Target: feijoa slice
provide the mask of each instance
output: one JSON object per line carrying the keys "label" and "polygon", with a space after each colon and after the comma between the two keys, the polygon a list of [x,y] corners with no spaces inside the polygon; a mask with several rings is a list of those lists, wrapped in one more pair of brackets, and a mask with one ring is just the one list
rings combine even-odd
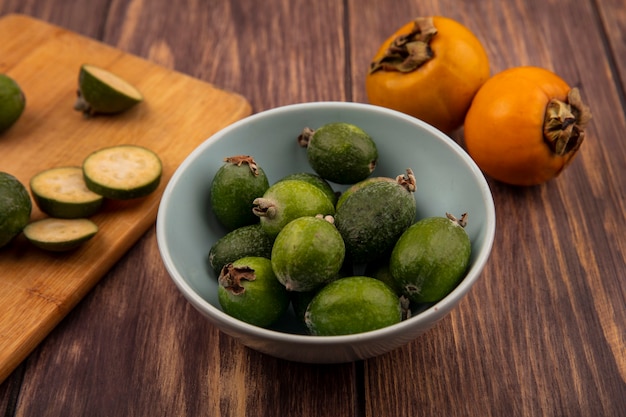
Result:
{"label": "feijoa slice", "polygon": [[285,288],[276,278],[269,259],[261,257],[245,257],[224,266],[218,279],[218,300],[224,312],[242,321],[261,327],[269,327],[279,319],[287,309],[290,301],[288,292]]}
{"label": "feijoa slice", "polygon": [[108,70],[94,65],[85,64],[80,67],[77,95],[77,99],[74,106],[75,110],[82,111],[85,116],[92,116],[98,114],[111,114],[120,113],[125,111],[140,103],[143,99],[143,95],[131,84],[117,75]]}
{"label": "feijoa slice", "polygon": [[69,219],[45,218],[29,223],[23,230],[25,236],[32,244],[42,249],[55,252],[59,252],[72,250],[83,244],[90,239],[97,233],[99,228],[95,223],[88,219]]}
{"label": "feijoa slice", "polygon": [[86,187],[82,168],[73,166],[51,168],[40,172],[31,178],[30,186],[33,197],[40,210],[52,217],[61,218],[84,218],[95,214],[101,207],[104,199],[102,195],[95,193]]}
{"label": "feijoa slice", "polygon": [[398,240],[393,249],[390,260],[390,270],[395,283],[411,301],[418,303],[429,303],[439,301],[451,292],[463,278],[470,261],[471,251],[471,243],[468,235],[464,228],[466,220],[465,214],[458,220],[448,213],[445,217],[431,217],[420,220],[408,228]]}
{"label": "feijoa slice", "polygon": [[209,251],[208,258],[210,267],[219,275],[220,271],[226,264],[231,263],[243,257],[256,256],[270,258],[272,249],[272,242],[258,222],[254,224],[243,226],[229,232],[212,245]]}
{"label": "feijoa slice", "polygon": [[22,90],[15,80],[4,74],[0,74],[0,133],[1,133],[8,129],[19,119],[23,112],[26,104],[25,96]]}
{"label": "feijoa slice", "polygon": [[378,158],[378,151],[374,140],[362,129],[354,124],[343,122],[333,122],[324,125],[315,130],[306,127],[298,138],[298,143],[307,149],[307,158],[310,165],[316,173],[326,180],[341,184],[353,184],[367,178],[375,169]]}
{"label": "feijoa slice", "polygon": [[277,236],[273,245],[271,257],[272,267],[279,281],[290,291],[311,291],[332,280],[336,279],[343,264],[345,253],[345,246],[342,238],[332,222],[322,217],[315,217],[305,216],[293,220],[283,227]]}
{"label": "feijoa slice", "polygon": [[299,172],[297,173],[289,174],[278,181],[287,180],[293,180],[293,179],[306,181],[316,186],[326,193],[326,194],[334,205],[337,201],[338,197],[337,193],[327,181],[319,175],[307,172]]}
{"label": "feijoa slice", "polygon": [[20,234],[29,221],[32,209],[32,202],[27,189],[15,176],[5,172],[0,172],[0,248],[6,245],[18,235]]}
{"label": "feijoa slice", "polygon": [[416,216],[416,203],[414,195],[415,181],[412,171],[408,169],[406,175],[399,175],[395,181],[371,181],[364,185],[358,183],[352,186],[356,189],[346,191],[348,195],[338,208],[335,215],[335,224],[343,238],[346,246],[346,254],[354,263],[364,263],[377,259],[392,248],[398,238],[414,221]]}
{"label": "feijoa slice", "polygon": [[224,163],[218,170],[212,180],[210,190],[210,197],[212,210],[220,223],[230,230],[259,222],[258,218],[253,212],[253,201],[264,194],[269,187],[269,182],[263,169],[257,164],[252,156],[246,155],[238,155],[225,158]]}
{"label": "feijoa slice", "polygon": [[305,323],[311,334],[323,336],[355,334],[383,328],[397,323],[402,320],[402,309],[399,297],[383,282],[370,277],[360,276],[353,276],[336,280],[323,287],[314,297],[309,304],[305,314]]}
{"label": "feijoa slice", "polygon": [[260,219],[260,224],[273,241],[282,228],[294,219],[305,216],[328,215],[332,216],[335,212],[333,203],[324,192],[314,185],[302,180],[285,180],[277,182],[270,186],[261,198],[257,198],[253,202],[254,206],[253,211]]}
{"label": "feijoa slice", "polygon": [[144,197],[152,193],[159,185],[162,173],[162,163],[157,154],[151,150],[137,145],[126,144],[107,147],[93,152],[84,159],[82,168],[85,182],[88,189],[107,198],[118,200],[126,200]]}

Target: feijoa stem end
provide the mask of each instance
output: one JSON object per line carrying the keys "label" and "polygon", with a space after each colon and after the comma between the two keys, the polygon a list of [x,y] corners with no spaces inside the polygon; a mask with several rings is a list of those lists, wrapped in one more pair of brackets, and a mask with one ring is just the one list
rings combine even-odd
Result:
{"label": "feijoa stem end", "polygon": [[218,281],[221,286],[228,291],[235,295],[239,295],[245,293],[245,288],[241,284],[241,280],[253,281],[257,278],[253,269],[247,266],[236,267],[231,263],[227,263],[222,269]]}

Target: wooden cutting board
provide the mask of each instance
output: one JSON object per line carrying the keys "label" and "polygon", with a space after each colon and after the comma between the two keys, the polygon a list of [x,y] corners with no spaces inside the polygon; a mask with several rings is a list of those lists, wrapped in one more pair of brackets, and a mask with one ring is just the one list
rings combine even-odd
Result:
{"label": "wooden cutting board", "polygon": [[[48,253],[31,246],[21,235],[0,251],[0,384],[117,261],[155,222],[163,189],[177,167],[194,148],[218,130],[252,113],[249,103],[242,97],[69,31],[22,15],[8,15],[0,18],[0,71],[14,79],[22,88],[27,98],[26,109],[16,124],[0,136],[0,171],[11,173],[26,185],[36,172],[56,166],[79,165],[90,152],[106,146],[127,143],[142,145],[154,150],[162,159],[164,172],[159,190],[147,198],[121,203],[107,201],[102,211],[91,218],[100,228],[97,235],[77,251],[61,254]],[[144,94],[144,101],[126,113],[110,117],[84,118],[81,113],[73,110],[79,68],[82,63],[91,63],[109,70],[135,85]],[[32,220],[44,215],[34,206]]]}

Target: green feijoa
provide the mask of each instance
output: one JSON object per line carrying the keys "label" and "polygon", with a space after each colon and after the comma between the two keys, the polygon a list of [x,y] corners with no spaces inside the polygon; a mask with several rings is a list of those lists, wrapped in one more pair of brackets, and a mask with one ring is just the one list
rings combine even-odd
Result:
{"label": "green feijoa", "polygon": [[208,256],[209,266],[218,274],[225,265],[241,258],[251,256],[258,256],[268,258],[271,256],[272,242],[259,223],[257,223],[240,227],[227,233],[212,245],[209,251]]}
{"label": "green feijoa", "polygon": [[252,211],[254,200],[264,194],[269,187],[269,182],[264,171],[255,161],[253,157],[245,155],[238,155],[225,158],[224,163],[218,170],[212,181],[210,191],[210,198],[212,210],[220,223],[230,230],[258,222],[258,218]]}
{"label": "green feijoa", "polygon": [[290,302],[289,295],[286,289],[276,278],[269,259],[261,257],[245,257],[224,266],[218,279],[218,300],[224,312],[229,315],[245,322],[261,327],[269,327],[279,319],[286,311]]}
{"label": "green feijoa", "polygon": [[345,247],[342,237],[332,223],[332,218],[315,217],[305,216],[293,220],[283,227],[276,237],[272,250],[271,259],[272,267],[279,281],[290,291],[310,291],[336,278],[343,264],[345,253]]}
{"label": "green feijoa", "polygon": [[315,130],[306,127],[298,138],[298,143],[307,149],[307,157],[309,164],[316,173],[327,180],[340,184],[353,184],[367,178],[375,169],[378,158],[378,151],[374,140],[362,129],[354,124],[343,122],[332,122],[324,125]]}
{"label": "green feijoa", "polygon": [[334,206],[325,193],[316,186],[301,180],[285,180],[274,183],[260,198],[253,200],[253,211],[260,219],[261,226],[273,241],[282,228],[291,221],[297,218],[305,216],[328,215],[334,215]]}
{"label": "green feijoa", "polygon": [[305,318],[305,314],[309,304],[314,297],[320,289],[313,290],[304,292],[293,291],[289,293],[294,314],[299,323],[304,324]]}
{"label": "green feijoa", "polygon": [[309,304],[305,314],[305,323],[311,334],[315,335],[324,336],[354,334],[375,330],[395,324],[402,320],[402,307],[399,298],[389,286],[374,278],[362,276],[353,276],[336,280],[323,287],[314,297]]}
{"label": "green feijoa", "polygon": [[401,296],[403,293],[401,288],[397,286],[395,281],[392,276],[389,265],[389,261],[390,253],[388,253],[383,256],[373,261],[368,263],[365,268],[364,275],[378,279],[386,284],[395,291],[398,296]]}
{"label": "green feijoa", "polygon": [[310,183],[317,186],[319,188],[326,194],[334,205],[337,201],[338,197],[337,193],[327,181],[318,175],[306,172],[301,172],[297,173],[289,174],[278,181],[289,180],[302,180]]}
{"label": "green feijoa", "polygon": [[466,221],[466,214],[457,220],[454,216],[447,213],[446,217],[431,217],[420,220],[407,229],[398,240],[393,249],[390,260],[390,270],[397,286],[403,289],[403,293],[412,301],[418,303],[426,303],[439,301],[452,291],[462,279],[470,261],[471,249],[470,239],[464,228]]}
{"label": "green feijoa", "polygon": [[335,216],[335,224],[343,238],[346,246],[346,256],[356,263],[364,263],[378,258],[391,249],[402,233],[413,223],[416,216],[416,202],[414,197],[415,181],[410,168],[405,176],[398,176],[396,181],[377,181],[371,182],[354,190],[342,203],[337,210]]}
{"label": "green feijoa", "polygon": [[27,189],[17,178],[10,174],[5,172],[0,172],[0,248],[6,245],[18,235],[22,232],[24,228],[29,222],[32,209],[32,201]]}
{"label": "green feijoa", "polygon": [[377,182],[395,182],[396,180],[392,178],[388,177],[371,177],[352,185],[339,196],[336,203],[336,211],[340,207],[347,198],[356,191],[372,183]]}
{"label": "green feijoa", "polygon": [[26,99],[24,94],[17,82],[7,75],[3,74],[0,74],[0,134],[10,127],[19,119],[23,112],[26,104]]}

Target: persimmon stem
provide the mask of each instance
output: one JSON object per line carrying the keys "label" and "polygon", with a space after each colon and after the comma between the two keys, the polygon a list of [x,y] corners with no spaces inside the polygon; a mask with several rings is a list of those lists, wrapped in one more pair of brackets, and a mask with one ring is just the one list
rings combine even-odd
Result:
{"label": "persimmon stem", "polygon": [[410,72],[415,70],[434,57],[434,54],[430,46],[431,39],[437,34],[437,30],[434,25],[432,17],[420,17],[415,19],[413,29],[409,33],[396,37],[391,43],[382,57],[374,61],[370,65],[370,74],[379,70],[388,71]]}
{"label": "persimmon stem", "polygon": [[588,107],[582,101],[578,88],[573,88],[569,91],[566,103],[553,98],[549,103],[546,108],[543,131],[544,139],[550,148],[556,155],[561,156],[576,152],[580,148],[585,136],[585,129],[591,117],[591,113]]}

